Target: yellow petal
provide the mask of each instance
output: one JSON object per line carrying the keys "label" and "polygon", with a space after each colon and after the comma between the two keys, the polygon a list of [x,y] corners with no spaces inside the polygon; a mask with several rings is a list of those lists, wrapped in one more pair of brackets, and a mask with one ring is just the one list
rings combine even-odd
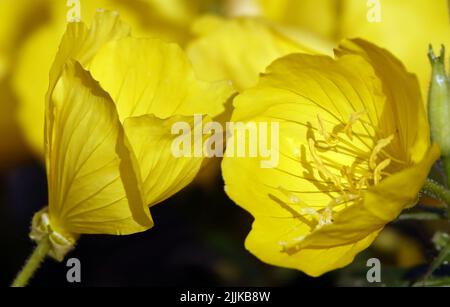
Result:
{"label": "yellow petal", "polygon": [[400,0],[380,1],[381,22],[368,22],[368,7],[366,1],[352,0],[345,0],[342,6],[340,26],[341,32],[339,38],[360,37],[389,50],[404,63],[413,72],[417,74],[420,80],[423,98],[427,98],[428,87],[431,71],[427,56],[429,43],[437,46],[444,44],[450,47],[450,33],[448,7],[447,0],[424,1],[420,0]]}
{"label": "yellow petal", "polygon": [[398,124],[399,134],[402,139],[401,141],[404,153],[409,151],[412,161],[417,162],[422,160],[430,145],[430,131],[424,103],[421,97],[419,83],[416,76],[408,72],[403,64],[388,51],[380,48],[366,41],[360,39],[343,41],[336,52],[340,56],[348,54],[358,54],[364,57],[374,68],[378,78],[382,81],[384,93],[389,102],[390,110]]}
{"label": "yellow petal", "polygon": [[[303,29],[337,42],[343,39],[358,37],[372,42],[390,51],[404,63],[408,69],[418,75],[420,81],[422,95],[426,99],[431,71],[426,55],[429,43],[437,46],[441,44],[450,45],[450,33],[448,7],[447,0],[424,1],[420,0],[404,0],[374,1],[369,5],[367,1],[351,0],[254,0],[255,5],[259,7],[260,15],[282,24]],[[379,23],[372,17],[379,15],[381,19]],[[401,15],[401,22],[398,21]]]}
{"label": "yellow petal", "polygon": [[304,0],[300,1],[296,0],[254,0],[261,10],[262,15],[270,19],[280,23],[305,29],[325,38],[333,38],[338,31],[336,24],[338,13],[338,1],[334,0]]}
{"label": "yellow petal", "polygon": [[[90,66],[90,70],[95,78],[100,82],[102,86],[112,97],[116,103],[121,120],[133,116],[152,114],[160,118],[167,118],[174,115],[208,114],[213,117],[218,115],[224,111],[224,104],[232,93],[231,87],[225,82],[210,83],[198,80],[195,75],[189,61],[182,50],[176,44],[166,43],[157,39],[138,39],[129,37],[111,42],[98,52]],[[115,69],[111,74],[111,67]]]}
{"label": "yellow petal", "polygon": [[[60,21],[52,21],[36,30],[24,43],[18,54],[19,61],[12,77],[13,88],[19,99],[18,110],[18,118],[27,141],[36,154],[43,157],[45,93],[53,87],[66,60],[71,59],[79,60],[86,67],[91,57],[101,45],[110,40],[129,34],[129,27],[120,22],[116,12],[97,12],[92,27],[88,28],[82,23],[69,23],[58,52],[58,48],[65,26],[65,14],[62,14]],[[66,12],[67,8],[63,5],[59,10]],[[50,72],[50,87],[49,84],[49,70]],[[64,4],[58,1],[60,5]]]}
{"label": "yellow petal", "polygon": [[52,24],[51,26],[45,26],[36,31],[33,36],[26,41],[19,52],[19,61],[16,66],[12,80],[12,84],[16,94],[19,99],[18,110],[18,118],[25,137],[35,154],[42,158],[44,153],[44,122],[45,94],[48,88],[49,78],[48,74],[55,56],[60,39],[60,35],[56,35]]}
{"label": "yellow petal", "polygon": [[289,236],[292,231],[292,225],[286,224],[283,220],[267,219],[262,219],[258,219],[253,223],[252,230],[246,240],[245,245],[248,250],[255,255],[262,261],[269,264],[288,268],[292,268],[300,270],[313,277],[317,277],[327,272],[344,267],[350,264],[358,253],[370,246],[377,236],[378,232],[373,233],[361,240],[345,245],[323,249],[304,249],[293,255],[282,252],[280,241]]}
{"label": "yellow petal", "polygon": [[[129,27],[123,24],[116,12],[100,11],[96,15],[90,28],[87,28],[84,23],[69,23],[66,31],[61,41],[59,49],[51,68],[49,85],[46,100],[46,108],[49,109],[50,97],[63,68],[67,61],[72,59],[77,61],[84,67],[88,66],[96,51],[109,41],[123,37],[128,35],[130,30]],[[47,134],[53,129],[54,115],[50,112],[46,112],[46,125],[50,125],[46,128],[45,142],[49,143],[50,136]],[[47,156],[47,166],[49,161]]]}
{"label": "yellow petal", "polygon": [[120,18],[118,13],[113,11],[99,11],[95,16],[90,28],[87,28],[84,23],[68,23],[66,31],[60,43],[59,49],[50,71],[50,91],[67,60],[73,59],[79,62],[84,67],[88,67],[93,57],[102,46],[109,42],[130,35],[130,30],[129,26],[123,23]]}
{"label": "yellow petal", "polygon": [[129,234],[146,230],[154,224],[148,223],[142,226],[134,221],[130,207],[143,207],[141,195],[134,185],[137,181],[123,139],[123,131],[113,101],[78,63],[70,62],[66,66],[52,93],[48,113],[52,114],[52,125],[47,124],[47,133],[49,137],[46,151],[49,192],[49,213],[52,227],[61,234]]}
{"label": "yellow petal", "polygon": [[[175,139],[179,137],[177,130],[172,135],[172,126],[176,123],[182,122],[188,124],[192,129],[186,136],[193,151],[194,144],[202,146],[203,136],[196,141],[193,134],[196,128],[193,122],[193,117],[175,116],[164,120],[151,115],[146,115],[139,117],[127,118],[124,123],[124,128],[127,139],[127,144],[132,155],[132,160],[140,176],[145,206],[141,207],[141,212],[134,216],[139,221],[144,221],[148,215],[148,205],[152,206],[168,198],[176,193],[190,183],[195,177],[202,165],[203,158],[194,156],[191,150],[192,157],[182,156],[176,156],[173,151],[172,146]],[[196,126],[202,125],[208,121],[201,121]]]}
{"label": "yellow petal", "polygon": [[194,24],[194,31],[200,36],[187,47],[188,54],[200,78],[211,81],[220,80],[231,80],[238,91],[256,85],[260,73],[275,59],[284,55],[295,52],[301,52],[314,53],[318,51],[318,46],[310,46],[307,41],[301,44],[283,34],[265,21],[257,19],[243,18],[228,20],[223,20],[216,17],[208,16],[201,19]]}

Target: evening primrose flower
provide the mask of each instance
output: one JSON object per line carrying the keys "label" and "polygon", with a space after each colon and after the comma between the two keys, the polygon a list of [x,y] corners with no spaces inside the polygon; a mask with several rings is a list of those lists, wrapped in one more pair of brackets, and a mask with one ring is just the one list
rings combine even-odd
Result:
{"label": "evening primrose flower", "polygon": [[189,62],[179,46],[156,39],[137,39],[129,36],[129,27],[120,21],[117,13],[100,11],[95,17],[92,26],[88,28],[82,23],[69,23],[50,73],[50,81],[46,101],[45,128],[45,147],[49,194],[49,205],[34,217],[31,237],[38,242],[50,239],[50,255],[59,260],[72,248],[80,234],[99,234],[122,235],[143,231],[152,227],[153,223],[148,207],[165,200],[192,181],[202,165],[202,158],[175,158],[171,151],[172,142],[176,136],[171,133],[172,123],[180,121],[191,122],[194,114],[203,114],[212,118],[223,111],[223,104],[232,93],[228,83],[207,83],[196,79]]}
{"label": "evening primrose flower", "polygon": [[274,265],[297,269],[314,276],[348,265],[358,253],[368,247],[387,223],[395,219],[403,209],[416,205],[418,193],[425,181],[431,166],[439,157],[439,148],[431,144],[425,109],[416,77],[406,71],[403,65],[387,51],[363,40],[353,40],[342,43],[336,52],[336,58],[298,54],[289,55],[275,61],[261,77],[258,85],[240,94],[235,100],[232,121],[253,122],[279,122],[279,164],[277,168],[265,169],[260,167],[260,158],[238,158],[225,156],[222,166],[226,192],[235,202],[253,215],[255,219],[252,229],[246,240],[246,248],[264,262]]}

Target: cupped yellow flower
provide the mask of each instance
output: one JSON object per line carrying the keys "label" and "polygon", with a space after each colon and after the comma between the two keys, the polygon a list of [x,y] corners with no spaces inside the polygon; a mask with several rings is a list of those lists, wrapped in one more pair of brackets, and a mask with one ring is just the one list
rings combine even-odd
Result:
{"label": "cupped yellow flower", "polygon": [[171,133],[172,123],[180,121],[191,122],[194,114],[203,114],[212,118],[222,112],[224,103],[232,93],[228,83],[207,83],[196,79],[189,62],[179,46],[156,39],[137,39],[129,36],[129,27],[120,21],[118,14],[114,12],[98,12],[90,29],[82,23],[69,23],[50,73],[50,82],[46,101],[45,128],[45,147],[49,194],[49,206],[34,217],[31,237],[37,241],[48,235],[52,243],[51,255],[60,260],[69,251],[80,234],[108,234],[115,235],[130,234],[148,229],[154,225],[148,207],[164,200],[180,190],[193,180],[204,160],[200,157],[175,157],[170,149],[176,136]]}
{"label": "cupped yellow flower", "polygon": [[[274,62],[262,76],[257,86],[242,93],[234,100],[235,110],[231,121],[263,123],[279,122],[279,164],[273,168],[261,168],[261,157],[251,158],[225,156],[222,166],[226,192],[239,205],[251,213],[255,219],[252,230],[246,240],[246,248],[263,261],[271,264],[300,270],[314,276],[348,265],[360,251],[368,247],[387,223],[395,219],[403,209],[413,206],[432,165],[439,156],[439,148],[430,145],[428,124],[416,77],[406,72],[404,66],[387,51],[362,40],[345,41],[336,52],[336,58],[296,54],[286,56]],[[235,141],[234,134],[228,144]],[[277,141],[271,136],[271,142]]]}
{"label": "cupped yellow flower", "polygon": [[236,88],[240,91],[256,84],[260,73],[274,60],[280,57],[294,52],[317,53],[329,54],[333,48],[325,42],[295,31],[295,34],[262,19],[245,17],[228,19],[212,16],[205,16],[197,21],[193,27],[193,32],[198,36],[187,46],[187,52],[200,78],[211,81],[222,80],[231,80]]}

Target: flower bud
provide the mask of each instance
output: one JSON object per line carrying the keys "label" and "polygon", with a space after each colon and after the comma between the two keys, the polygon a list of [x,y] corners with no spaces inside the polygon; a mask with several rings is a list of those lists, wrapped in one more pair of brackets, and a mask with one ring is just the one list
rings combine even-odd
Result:
{"label": "flower bud", "polygon": [[436,56],[431,46],[430,45],[429,57],[432,67],[432,75],[429,92],[428,113],[431,130],[431,134],[432,140],[440,146],[443,157],[450,157],[450,79],[446,73],[445,64],[445,48],[443,45],[439,56]]}

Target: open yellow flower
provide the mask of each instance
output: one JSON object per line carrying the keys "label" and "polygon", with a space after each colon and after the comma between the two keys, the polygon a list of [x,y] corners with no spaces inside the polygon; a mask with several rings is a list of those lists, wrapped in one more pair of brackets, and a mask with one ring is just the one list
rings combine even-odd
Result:
{"label": "open yellow flower", "polygon": [[129,36],[129,27],[120,21],[117,12],[98,12],[90,29],[82,23],[69,23],[51,71],[46,110],[45,146],[49,193],[49,206],[34,217],[31,237],[37,241],[50,236],[52,256],[60,260],[72,248],[79,234],[109,234],[116,235],[129,234],[145,230],[154,226],[148,207],[168,198],[192,181],[200,168],[203,158],[176,158],[171,151],[172,141],[176,136],[171,133],[172,123],[179,121],[191,122],[194,114],[203,114],[212,118],[224,111],[223,104],[232,93],[228,83],[207,83],[196,79],[189,62],[179,46],[156,39],[137,39]]}
{"label": "open yellow flower", "polygon": [[[362,40],[345,41],[336,52],[336,58],[296,54],[286,56],[274,62],[262,76],[257,86],[242,93],[234,100],[235,110],[231,121],[254,122],[279,122],[279,165],[274,168],[260,168],[261,157],[253,158],[225,157],[222,166],[226,192],[234,201],[252,214],[255,219],[252,230],[246,240],[246,248],[263,261],[271,264],[300,270],[314,276],[348,265],[360,251],[368,247],[387,223],[395,219],[403,209],[416,205],[418,193],[425,181],[431,166],[439,156],[439,149],[429,142],[429,129],[417,79],[406,71],[403,65],[387,51]],[[233,136],[228,142],[235,141]]]}

